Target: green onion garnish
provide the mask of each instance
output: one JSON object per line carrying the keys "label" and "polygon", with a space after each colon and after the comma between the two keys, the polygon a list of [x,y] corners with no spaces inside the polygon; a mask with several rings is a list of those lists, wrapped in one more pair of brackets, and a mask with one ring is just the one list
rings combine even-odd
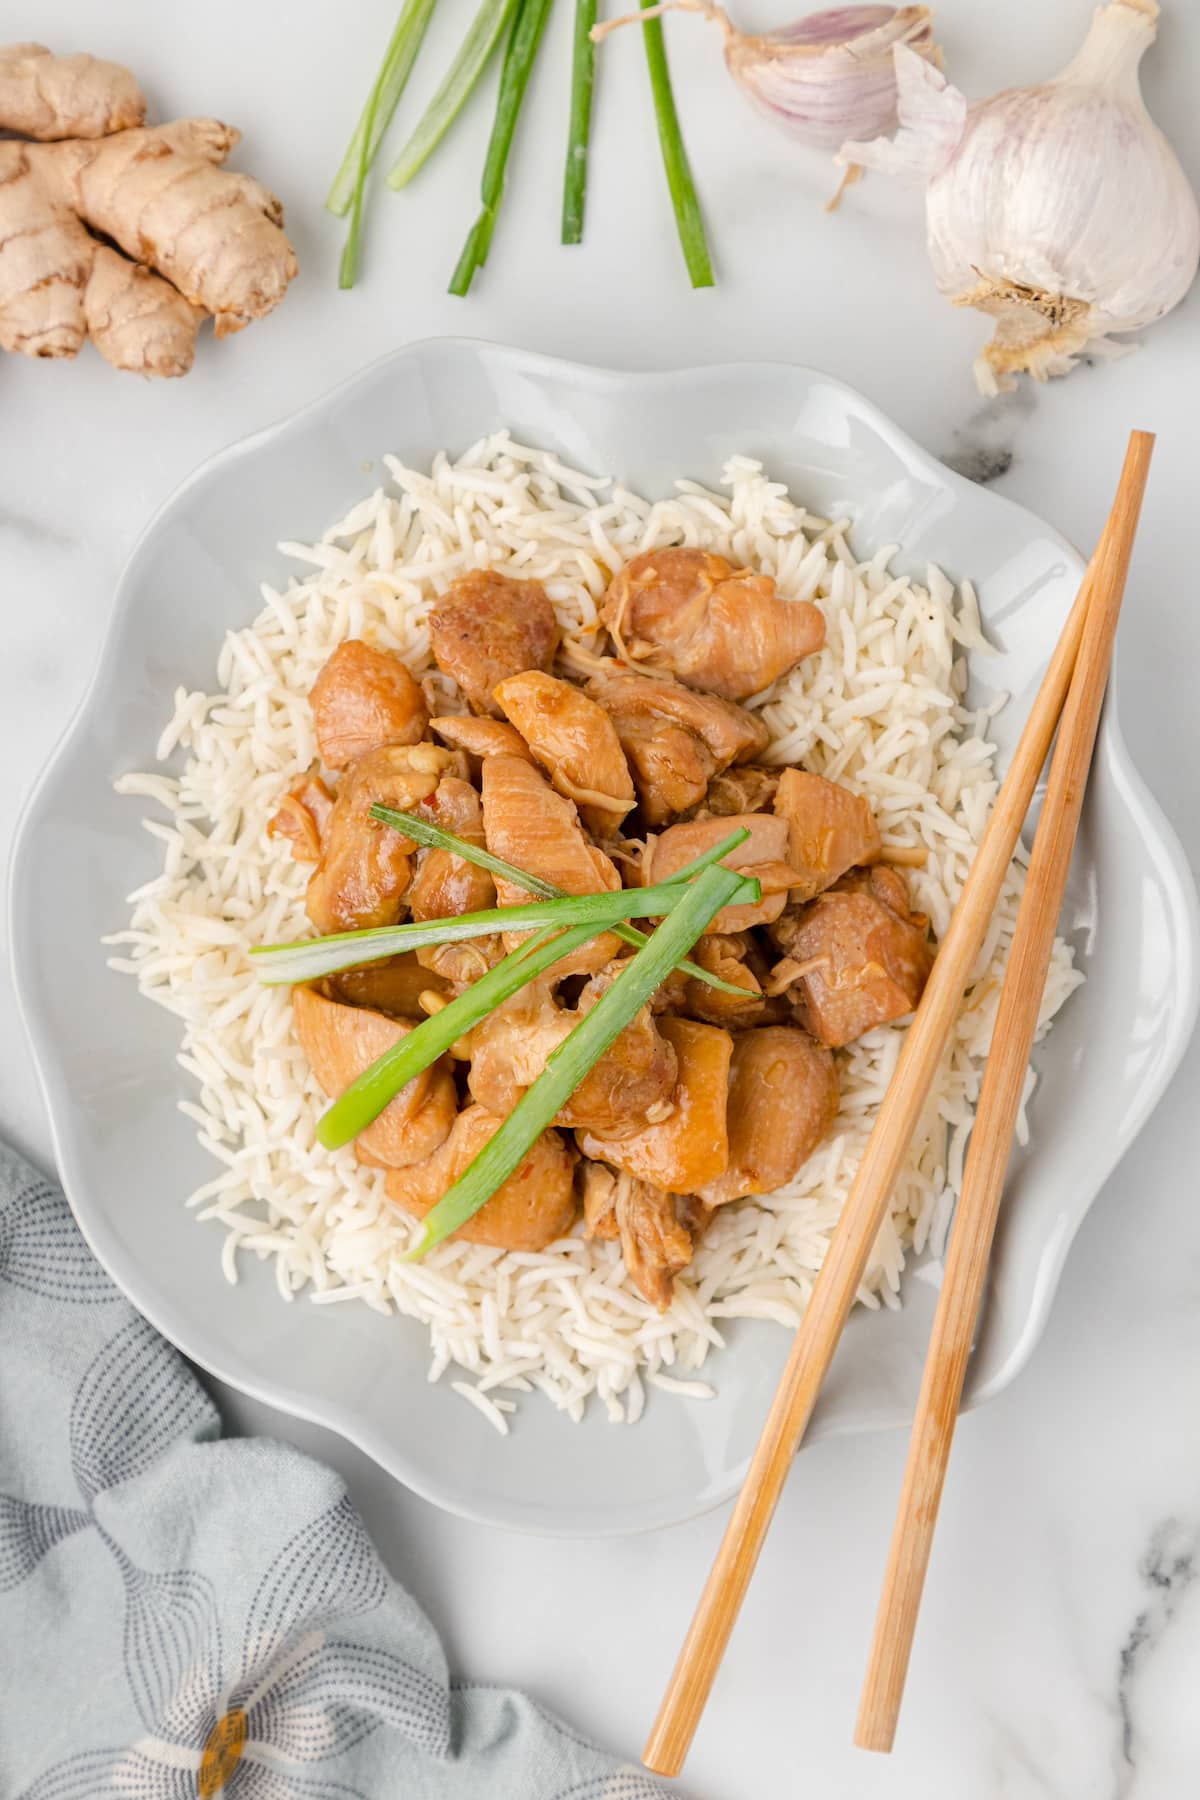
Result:
{"label": "green onion garnish", "polygon": [[[564,890],[408,812],[377,805],[371,808],[371,816],[426,847],[446,849],[498,877],[548,899],[567,898]],[[670,879],[674,882],[687,880],[719,862],[751,835],[745,828],[739,828],[708,851],[677,871]],[[720,991],[744,998],[745,990],[714,976],[697,964],[685,959],[679,965],[688,975]],[[616,925],[613,933],[624,942],[639,948],[648,940],[636,927]]]}
{"label": "green onion garnish", "polygon": [[280,946],[258,947],[250,951],[259,961],[261,979],[268,985],[304,983],[386,957],[440,944],[467,941],[506,931],[557,929],[583,924],[594,926],[594,934],[629,917],[661,918],[675,907],[686,890],[685,883],[676,880],[644,889],[627,889],[491,909],[434,920],[327,935]]}
{"label": "green onion garnish", "polygon": [[759,883],[724,868],[706,869],[644,947],[628,963],[605,994],[548,1058],[544,1069],[480,1153],[425,1217],[421,1238],[407,1256],[414,1260],[466,1223],[507,1180],[594,1065],[655,992],[683,952],[693,944],[724,905],[754,897]]}
{"label": "green onion garnish", "polygon": [[561,240],[565,246],[582,242],[586,192],[595,62],[595,47],[591,34],[597,20],[598,0],[576,0],[572,57],[572,79],[567,153],[564,177]]}
{"label": "green onion garnish", "polygon": [[340,264],[339,285],[344,288],[352,287],[357,274],[367,176],[407,82],[437,0],[405,0],[382,63],[326,203],[327,209],[340,216],[351,210],[350,231]]}
{"label": "green onion garnish", "polygon": [[518,0],[483,0],[475,18],[447,73],[387,177],[387,185],[396,191],[408,184],[424,164],[458,115],[479,78],[513,13]]}
{"label": "green onion garnish", "polygon": [[[661,19],[656,16],[643,21],[644,40],[663,161],[674,210],[679,238],[693,288],[711,287],[714,280],[701,211],[693,180],[674,102]],[[655,0],[640,0],[641,11],[649,11]]]}
{"label": "green onion garnish", "polygon": [[475,273],[486,262],[504,187],[505,169],[517,119],[550,8],[552,0],[521,0],[511,29],[502,71],[496,111],[481,184],[482,209],[472,228],[451,279],[448,292],[459,297],[467,294]]}
{"label": "green onion garnish", "polygon": [[480,1021],[546,969],[595,937],[595,927],[583,924],[555,934],[541,934],[511,953],[440,1011],[427,1018],[366,1069],[321,1116],[316,1129],[317,1140],[327,1149],[337,1149],[363,1132],[396,1094]]}

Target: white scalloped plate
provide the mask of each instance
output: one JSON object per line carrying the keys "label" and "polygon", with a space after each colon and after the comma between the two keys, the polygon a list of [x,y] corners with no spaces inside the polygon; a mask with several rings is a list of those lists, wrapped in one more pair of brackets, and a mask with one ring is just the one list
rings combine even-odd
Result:
{"label": "white scalloped plate", "polygon": [[[419,1325],[357,1308],[280,1304],[270,1271],[255,1266],[234,1289],[221,1276],[218,1238],[195,1225],[181,1201],[212,1169],[176,1103],[189,1089],[176,1061],[178,1025],[106,968],[99,938],[125,921],[124,895],[157,870],[157,849],[139,827],[140,808],[113,795],[114,777],[148,765],[175,686],[210,687],[222,634],[256,614],[258,581],[284,575],[275,543],[310,536],[363,492],[364,464],[391,450],[418,466],[501,425],[583,467],[614,474],[652,496],[681,474],[712,483],[729,453],[754,453],[814,511],[853,515],[862,545],[900,544],[897,567],[922,572],[927,560],[977,581],[986,627],[1003,651],[978,678],[1015,696],[996,724],[1003,753],[1011,749],[1082,571],[1077,553],[1027,511],[946,471],[850,388],[801,367],[743,364],[650,375],[611,373],[472,342],[436,341],[405,348],[287,420],[221,454],[192,475],[151,522],[120,581],[102,662],[86,700],[28,806],[20,832],[10,897],[16,989],[45,1091],[60,1171],[77,1217],[100,1261],[152,1322],[200,1365],[250,1394],[342,1433],[414,1490],[458,1513],[495,1524],[556,1534],[614,1534],[678,1521],[723,1501],[738,1488],[788,1343],[773,1326],[740,1324],[706,1370],[719,1396],[703,1404],[655,1392],[638,1427],[611,1426],[597,1408],[578,1428],[531,1395],[502,1440],[443,1386],[427,1383],[428,1345]],[[1197,1012],[1197,894],[1175,838],[1130,763],[1109,701],[1066,911],[1089,981],[1066,1007],[1044,1051],[1031,1150],[1015,1157],[969,1389],[970,1405],[998,1392],[1025,1363],[1042,1329],[1071,1240],[1100,1187],[1149,1115],[1182,1054]],[[928,1266],[906,1279],[902,1310],[853,1317],[810,1435],[878,1429],[911,1416],[938,1275]]]}

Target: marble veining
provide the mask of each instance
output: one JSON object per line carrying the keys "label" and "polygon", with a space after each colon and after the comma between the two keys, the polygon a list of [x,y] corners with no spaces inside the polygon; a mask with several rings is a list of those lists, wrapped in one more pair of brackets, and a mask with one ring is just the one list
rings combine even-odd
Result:
{"label": "marble veining", "polygon": [[1114,1800],[1125,1800],[1135,1792],[1139,1750],[1138,1701],[1143,1683],[1152,1670],[1154,1655],[1198,1577],[1197,1558],[1200,1547],[1200,1528],[1173,1517],[1164,1520],[1154,1528],[1139,1565],[1139,1576],[1148,1597],[1118,1652],[1117,1702],[1120,1721],[1120,1762]]}
{"label": "marble veining", "polygon": [[981,485],[988,485],[1006,476],[1012,468],[1019,434],[1036,407],[1036,388],[1027,382],[1010,392],[974,407],[962,424],[953,431],[949,447],[941,452],[942,460],[959,474]]}

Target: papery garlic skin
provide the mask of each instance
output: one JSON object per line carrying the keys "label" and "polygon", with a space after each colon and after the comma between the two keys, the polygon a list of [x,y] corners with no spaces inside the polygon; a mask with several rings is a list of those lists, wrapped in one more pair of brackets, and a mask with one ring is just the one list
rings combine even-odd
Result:
{"label": "papery garlic skin", "polygon": [[692,12],[721,26],[726,66],[749,100],[769,119],[805,145],[834,152],[850,137],[872,137],[892,129],[897,121],[897,75],[892,53],[899,44],[941,66],[941,51],[933,36],[932,13],[927,5],[850,4],[829,8],[764,34],[741,33],[717,0],[657,0],[653,6],[599,23],[590,34],[597,43],[617,29],[671,12]]}
{"label": "papery garlic skin", "polygon": [[850,136],[870,138],[892,129],[897,121],[897,79],[893,53],[897,45],[906,45],[914,55],[940,62],[940,51],[933,38],[932,14],[927,6],[858,5],[833,8],[761,36],[726,31],[725,58],[731,73],[762,112],[808,146],[833,152]]}
{"label": "papery garlic skin", "polygon": [[995,335],[975,365],[979,387],[992,395],[1022,371],[1041,379],[1067,373],[1083,351],[1117,352],[1109,334],[1134,332],[1156,322],[1184,298],[1200,264],[1200,214],[1192,187],[1165,136],[1148,116],[1138,85],[1138,64],[1156,35],[1154,0],[1112,0],[1097,11],[1083,49],[1059,76],[1039,87],[1005,92],[972,107],[935,70],[900,47],[896,53],[901,129],[892,143],[845,145],[839,160],[925,176],[928,247],[940,291],[956,304],[975,307],[995,318]]}

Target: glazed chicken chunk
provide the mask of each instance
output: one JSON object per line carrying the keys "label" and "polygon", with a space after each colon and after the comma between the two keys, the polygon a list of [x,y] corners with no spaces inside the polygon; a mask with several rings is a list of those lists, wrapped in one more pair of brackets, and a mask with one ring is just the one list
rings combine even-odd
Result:
{"label": "glazed chicken chunk", "polygon": [[515,755],[526,760],[531,760],[528,746],[518,731],[502,720],[472,715],[448,715],[434,718],[430,721],[432,731],[449,746],[463,751],[468,757],[480,762],[487,756],[502,754]]}
{"label": "glazed chicken chunk", "polygon": [[842,1047],[872,1029],[902,1017],[916,1007],[933,961],[927,936],[928,918],[910,911],[905,879],[894,869],[879,867],[847,877],[812,902],[786,914],[769,929],[774,942],[787,954],[772,970],[770,991],[792,990],[798,1020],[822,1045]]}
{"label": "glazed chicken chunk", "polygon": [[744,931],[726,935],[710,932],[697,941],[689,958],[710,974],[744,991],[740,998],[706,984],[693,977],[684,981],[675,1006],[688,1016],[735,1030],[785,1020],[788,1006],[782,997],[769,997],[764,989],[770,965],[753,933]]}
{"label": "glazed chicken chunk", "polygon": [[429,617],[432,650],[439,669],[455,681],[474,713],[500,718],[501,710],[493,696],[496,685],[507,677],[532,669],[550,670],[561,636],[554,610],[539,582],[513,579],[490,570],[475,570],[459,578],[434,604]]}
{"label": "glazed chicken chunk", "polygon": [[612,836],[635,803],[634,784],[612,720],[597,702],[571,683],[534,670],[498,682],[493,695],[537,761],[546,771],[555,789],[576,804],[586,827],[598,836]]}
{"label": "glazed chicken chunk", "polygon": [[760,902],[729,905],[717,913],[707,930],[722,936],[776,920],[784,910],[790,889],[800,884],[800,879],[787,861],[788,833],[786,821],[771,814],[745,814],[691,821],[675,825],[648,841],[644,870],[646,884],[659,884],[741,828],[750,832],[749,838],[722,858],[722,865],[758,879],[763,892]]}
{"label": "glazed chicken chunk", "polygon": [[[320,1085],[329,1097],[337,1097],[368,1067],[403,1038],[412,1027],[363,1008],[330,1001],[309,988],[297,987],[292,996],[293,1016],[299,1041]],[[457,1114],[457,1090],[448,1064],[443,1057],[404,1086],[355,1142],[359,1159],[374,1166],[402,1167],[423,1161],[434,1153],[450,1132]]]}
{"label": "glazed chicken chunk", "polygon": [[342,777],[329,818],[322,859],[309,883],[305,905],[313,923],[322,934],[398,923],[412,872],[413,842],[369,816],[375,803],[412,812],[435,793],[444,772],[453,764],[453,753],[425,743],[409,746],[390,746],[371,751],[357,761]]}
{"label": "glazed chicken chunk", "polygon": [[422,996],[433,995],[435,999],[446,998],[448,985],[443,978],[420,963],[415,952],[406,953],[348,969],[328,977],[323,985],[330,998],[385,1014],[390,1018],[418,1022],[428,1015]]}
{"label": "glazed chicken chunk", "polygon": [[[501,755],[487,758],[482,767],[482,807],[487,848],[492,853],[572,895],[618,890],[623,884],[612,859],[587,839],[573,803],[557,793],[538,769],[524,759]],[[570,972],[594,972],[615,956],[620,941],[606,932],[555,967],[559,978]],[[533,897],[523,888],[501,877],[496,884],[499,906],[523,904]]]}
{"label": "glazed chicken chunk", "polygon": [[340,643],[326,662],[313,687],[310,699],[319,752],[327,768],[340,771],[367,753],[388,745],[417,744],[424,736],[430,720],[421,689],[399,654],[374,648],[359,639]]}
{"label": "glazed chicken chunk", "polygon": [[771,1193],[794,1178],[820,1142],[838,1112],[839,1086],[833,1055],[796,1027],[769,1026],[741,1032],[734,1038],[728,1100],[729,1163],[725,1173],[699,1191],[698,1198],[711,1208],[747,1195]]}
{"label": "glazed chicken chunk", "polygon": [[664,1015],[657,1021],[677,1056],[678,1070],[669,1116],[631,1136],[616,1139],[589,1132],[580,1133],[578,1142],[585,1156],[611,1164],[642,1181],[673,1194],[690,1194],[722,1175],[728,1166],[727,1096],[733,1039],[723,1029],[687,1019]]}
{"label": "glazed chicken chunk", "polygon": [[[516,1251],[540,1251],[570,1230],[578,1210],[573,1177],[575,1155],[561,1133],[551,1129],[541,1134],[513,1173],[473,1217],[452,1234],[451,1240],[483,1244]],[[389,1198],[408,1213],[422,1218],[461,1176],[504,1122],[481,1106],[469,1106],[459,1113],[444,1143],[424,1162],[390,1173],[385,1184]]]}
{"label": "glazed chicken chunk", "polygon": [[648,669],[671,674],[687,684],[736,702],[762,691],[825,643],[824,616],[811,603],[780,600],[772,577],[734,568],[725,558],[700,549],[678,548],[645,552],[626,564],[611,581],[601,613],[622,656]]}
{"label": "glazed chicken chunk", "polygon": [[844,786],[798,769],[790,768],[782,772],[774,803],[775,812],[787,821],[789,832],[789,860],[805,881],[798,899],[813,898],[855,866],[873,863],[881,849],[878,829],[869,803]]}
{"label": "glazed chicken chunk", "polygon": [[[489,909],[497,903],[492,875],[449,850],[434,846],[418,852],[416,871],[405,896],[414,922],[438,919]],[[419,815],[473,846],[486,847],[481,804],[477,790],[465,780],[447,774],[432,794],[416,808]],[[449,943],[423,948],[415,952],[418,962],[450,982],[468,982],[481,976],[502,954],[498,936],[489,936],[457,944]]]}
{"label": "glazed chicken chunk", "polygon": [[633,775],[643,817],[649,825],[659,825],[697,805],[705,796],[712,778],[733,764],[749,760],[767,748],[768,732],[762,721],[740,707],[713,695],[696,693],[675,682],[647,677],[604,673],[589,683],[588,692],[611,717]]}
{"label": "glazed chicken chunk", "polygon": [[[469,1087],[474,1099],[504,1117],[543,1071],[545,1063],[616,978],[619,963],[590,980],[574,1009],[555,1000],[551,978],[531,983],[490,1014],[471,1034]],[[678,1065],[673,1047],[660,1030],[648,1007],[643,1008],[594,1064],[554,1120],[559,1126],[593,1131],[618,1138],[631,1135],[671,1112]]]}

